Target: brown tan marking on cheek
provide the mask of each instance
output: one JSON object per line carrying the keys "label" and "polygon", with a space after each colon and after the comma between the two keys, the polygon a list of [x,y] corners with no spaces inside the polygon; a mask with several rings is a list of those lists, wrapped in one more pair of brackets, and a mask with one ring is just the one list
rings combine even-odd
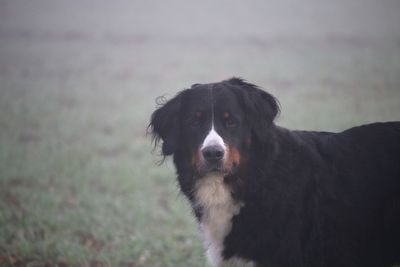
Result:
{"label": "brown tan marking on cheek", "polygon": [[201,165],[201,158],[200,154],[201,152],[199,147],[193,154],[192,157],[192,165],[193,167],[198,169]]}
{"label": "brown tan marking on cheek", "polygon": [[232,162],[236,163],[236,165],[239,165],[241,160],[241,156],[239,151],[236,147],[232,147],[231,150],[230,157],[232,158]]}
{"label": "brown tan marking on cheek", "polygon": [[227,156],[225,164],[227,169],[232,169],[232,167],[236,166],[240,166],[239,165],[241,161],[241,155],[239,151],[236,147],[232,146],[228,146],[227,152]]}

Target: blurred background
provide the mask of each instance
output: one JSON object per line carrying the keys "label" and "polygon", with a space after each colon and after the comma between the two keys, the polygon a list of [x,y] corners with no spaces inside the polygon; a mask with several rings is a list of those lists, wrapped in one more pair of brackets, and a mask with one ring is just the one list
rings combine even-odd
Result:
{"label": "blurred background", "polygon": [[351,126],[377,121],[400,120],[400,2],[396,0],[347,0],[331,1],[309,0],[196,1],[60,0],[12,1],[0,0],[0,266],[206,266],[196,224],[186,201],[177,188],[173,166],[169,160],[157,167],[158,151],[152,152],[151,140],[146,135],[146,128],[157,96],[164,95],[168,98],[194,83],[215,82],[234,76],[240,76],[264,88],[280,100],[282,112],[276,124],[294,129],[341,131]]}

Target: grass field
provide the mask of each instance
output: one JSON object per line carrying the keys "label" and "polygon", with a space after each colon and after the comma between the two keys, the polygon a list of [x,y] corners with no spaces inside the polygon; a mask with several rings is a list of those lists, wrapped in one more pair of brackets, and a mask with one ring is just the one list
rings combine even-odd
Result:
{"label": "grass field", "polygon": [[[261,13],[264,4],[261,0],[252,8],[237,3],[230,11],[237,15],[245,6],[246,16],[254,17],[237,27],[237,35],[225,29],[231,24],[235,27],[235,17],[226,13],[222,18],[211,12],[203,23],[182,24],[190,15],[179,18],[170,15],[180,15],[173,5],[164,5],[166,15],[154,4],[141,4],[137,2],[117,1],[112,4],[105,1],[95,2],[44,1],[0,1],[0,266],[131,266],[206,266],[197,229],[189,207],[176,185],[173,166],[168,159],[162,167],[155,164],[160,160],[157,150],[153,152],[146,128],[150,116],[156,105],[155,98],[161,95],[172,96],[178,91],[194,83],[217,81],[234,75],[241,76],[264,87],[280,100],[283,112],[276,123],[290,128],[339,131],[351,126],[376,121],[400,120],[400,34],[392,24],[396,22],[394,7],[389,5],[386,13],[372,4],[363,5],[366,14],[386,14],[386,24],[369,29],[368,25],[347,31],[352,12],[334,25],[302,31],[302,16],[307,18],[307,12],[300,9],[298,16],[287,22],[294,33],[281,26],[272,26],[265,34],[253,26],[266,18]],[[338,5],[334,12],[342,14]],[[305,30],[310,24],[303,21]],[[187,4],[180,8],[191,9]],[[311,6],[317,2],[309,0]]]}

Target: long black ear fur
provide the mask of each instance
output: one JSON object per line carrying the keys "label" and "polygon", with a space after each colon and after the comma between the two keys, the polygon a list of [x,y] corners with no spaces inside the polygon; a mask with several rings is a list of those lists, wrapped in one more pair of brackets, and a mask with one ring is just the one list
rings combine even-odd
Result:
{"label": "long black ear fur", "polygon": [[274,120],[279,113],[280,109],[279,104],[275,97],[268,93],[262,90],[257,86],[253,84],[249,83],[242,79],[238,78],[233,78],[227,81],[231,85],[233,85],[234,90],[238,95],[241,102],[246,112],[246,119],[249,123],[255,135],[261,142],[267,138],[270,131],[269,129],[273,123]]}
{"label": "long black ear fur", "polygon": [[155,146],[162,140],[162,154],[165,156],[172,155],[177,149],[180,136],[179,124],[181,103],[184,93],[188,90],[184,90],[179,92],[176,96],[164,104],[160,104],[159,108],[153,112],[150,122],[148,126],[148,132],[152,135]]}

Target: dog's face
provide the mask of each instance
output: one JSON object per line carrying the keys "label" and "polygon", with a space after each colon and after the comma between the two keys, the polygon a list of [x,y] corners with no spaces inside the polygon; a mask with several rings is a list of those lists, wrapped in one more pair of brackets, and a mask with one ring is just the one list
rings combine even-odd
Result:
{"label": "dog's face", "polygon": [[242,80],[234,78],[230,80],[212,84],[195,84],[189,89],[184,90],[153,113],[150,125],[151,130],[156,142],[161,138],[163,142],[162,151],[164,156],[171,155],[177,156],[179,154],[180,160],[186,161],[186,166],[189,166],[197,177],[201,177],[211,173],[219,173],[225,175],[232,175],[245,163],[250,148],[253,142],[259,143],[266,139],[273,124],[273,120],[278,111],[277,103],[271,95]]}
{"label": "dog's face", "polygon": [[250,143],[250,129],[246,123],[244,114],[241,110],[239,100],[233,91],[226,87],[221,86],[212,89],[210,85],[197,85],[192,87],[187,93],[185,101],[182,103],[181,126],[181,141],[180,146],[188,150],[190,155],[192,165],[195,171],[201,176],[210,172],[233,173],[241,162],[242,157]]}

